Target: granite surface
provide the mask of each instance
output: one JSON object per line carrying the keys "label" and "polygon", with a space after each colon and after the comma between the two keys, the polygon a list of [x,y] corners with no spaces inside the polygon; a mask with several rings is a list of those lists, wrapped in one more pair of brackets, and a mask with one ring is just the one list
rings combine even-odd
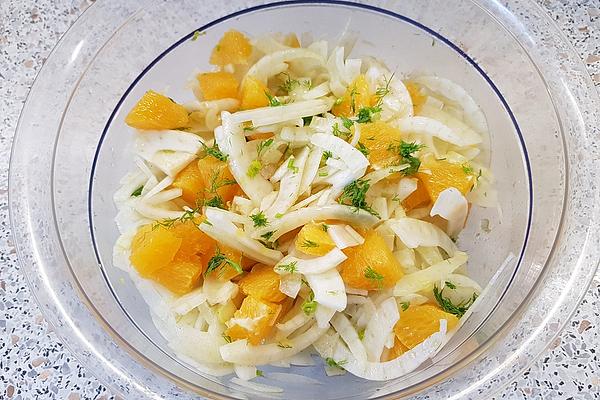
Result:
{"label": "granite surface", "polygon": [[[60,342],[41,314],[19,269],[10,233],[7,199],[7,174],[11,141],[21,108],[37,72],[59,38],[92,1],[58,0],[0,0],[0,172],[0,290],[0,399],[117,399],[84,367],[80,365]],[[598,274],[581,305],[562,334],[530,369],[503,391],[498,398],[507,399],[584,399],[600,398],[600,361],[598,354],[600,347],[600,274]],[[538,0],[562,29],[587,65],[595,84],[600,87],[600,0]]]}

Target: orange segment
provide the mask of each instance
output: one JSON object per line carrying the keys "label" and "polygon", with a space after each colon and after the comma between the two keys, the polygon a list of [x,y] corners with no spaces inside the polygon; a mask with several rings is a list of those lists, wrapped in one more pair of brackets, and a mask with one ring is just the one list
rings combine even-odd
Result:
{"label": "orange segment", "polygon": [[436,201],[440,193],[449,187],[453,187],[457,189],[464,195],[470,191],[474,184],[475,178],[471,173],[468,173],[462,165],[451,163],[445,160],[436,160],[432,157],[428,157],[423,160],[418,172],[417,176],[422,182],[430,197],[432,202]]}
{"label": "orange segment", "polygon": [[381,358],[381,362],[389,361],[395,359],[406,352],[410,349],[403,345],[401,341],[396,337],[394,340],[394,346],[390,349],[384,349],[384,353],[383,353]]}
{"label": "orange segment", "polygon": [[233,340],[247,339],[249,343],[255,345],[259,344],[268,336],[280,313],[282,305],[260,300],[252,296],[248,296],[243,300],[241,308],[235,312],[233,319],[228,322],[229,328],[224,332]]}
{"label": "orange segment", "polygon": [[371,106],[371,96],[368,83],[364,74],[360,74],[348,87],[345,94],[336,102],[331,111],[334,115],[348,117],[356,115],[361,108]]}
{"label": "orange segment", "polygon": [[448,332],[456,327],[459,320],[455,315],[448,313],[433,305],[429,304],[423,305],[409,306],[407,310],[401,312],[399,321],[395,325],[394,330],[397,338],[401,341],[403,345],[410,349],[413,348],[433,334],[439,331],[441,319],[446,319]]}
{"label": "orange segment", "polygon": [[402,201],[402,205],[405,209],[407,211],[417,208],[426,206],[430,203],[430,199],[429,194],[421,180],[417,178],[417,187],[415,191],[410,194],[407,198]]}
{"label": "orange segment", "polygon": [[197,164],[201,179],[203,183],[205,190],[204,198],[208,201],[215,197],[215,194],[221,198],[224,204],[225,204],[232,200],[238,190],[238,185],[234,183],[236,182],[226,162],[217,159],[209,155],[200,159],[199,159]]}
{"label": "orange segment", "polygon": [[167,266],[158,270],[152,277],[152,279],[161,284],[174,293],[182,295],[191,291],[199,286],[203,267],[200,258],[196,256],[188,261],[176,261],[171,263]]}
{"label": "orange segment", "polygon": [[426,96],[421,93],[421,89],[418,85],[413,82],[408,81],[404,83],[410,95],[413,105],[415,114],[417,114],[419,109],[426,100],[427,96]]}
{"label": "orange segment", "polygon": [[361,142],[368,150],[368,159],[374,169],[379,169],[394,164],[401,164],[401,159],[396,151],[390,150],[390,146],[396,146],[402,141],[402,135],[399,129],[393,127],[385,122],[378,121],[373,123],[361,124],[360,130],[361,136]]}
{"label": "orange segment", "polygon": [[217,72],[212,72],[199,74],[197,77],[201,91],[205,100],[213,100],[225,98],[237,98],[237,94],[239,83],[233,74],[222,71]]}
{"label": "orange segment", "polygon": [[182,239],[178,237],[168,229],[158,226],[153,229],[153,224],[141,226],[132,241],[131,248],[130,261],[142,277],[149,277],[158,270],[167,266],[174,258],[182,243]]}
{"label": "orange segment", "polygon": [[282,302],[286,297],[279,289],[280,279],[279,275],[273,270],[273,267],[261,264],[257,264],[252,268],[251,272],[242,278],[239,283],[241,291],[245,294],[263,300],[271,302]]}
{"label": "orange segment", "polygon": [[315,222],[304,225],[298,234],[295,244],[297,250],[306,254],[318,256],[325,255],[335,247],[335,243],[326,231],[326,225],[323,223],[313,223]]}
{"label": "orange segment", "polygon": [[249,76],[244,79],[241,87],[240,100],[240,109],[243,110],[269,106],[269,100],[266,94],[268,91],[266,85],[250,76]]}
{"label": "orange segment", "polygon": [[205,254],[214,246],[215,241],[199,229],[196,226],[204,221],[205,217],[201,216],[192,220],[188,220],[181,222],[176,222],[170,230],[175,236],[181,239],[181,245],[175,256],[175,260],[189,260],[195,258],[195,256]]}
{"label": "orange segment", "polygon": [[373,230],[368,230],[364,236],[365,242],[361,245],[347,248],[343,250],[348,258],[340,265],[340,273],[344,282],[350,287],[371,290],[392,287],[403,275],[403,270],[390,250],[387,246],[383,237]]}
{"label": "orange segment", "polygon": [[[242,266],[242,253],[231,247],[221,243],[217,244],[214,240],[211,247],[202,257],[203,261],[208,267],[211,260],[217,253],[217,245],[218,247],[218,251],[228,259],[241,266]],[[227,262],[221,262],[216,269],[210,272],[210,274],[216,276],[219,281],[227,281],[241,274],[237,269]]]}
{"label": "orange segment", "polygon": [[284,39],[283,44],[290,47],[297,48],[301,47],[300,44],[299,40],[296,34],[295,33],[291,33],[287,35],[286,35]]}
{"label": "orange segment", "polygon": [[210,59],[210,64],[222,66],[229,64],[247,64],[252,51],[252,46],[248,38],[241,32],[234,30],[227,31],[213,50]]}
{"label": "orange segment", "polygon": [[195,205],[197,199],[201,199],[203,197],[204,189],[204,183],[198,167],[198,163],[192,162],[177,174],[172,184],[173,187],[182,189],[182,199],[191,205]]}
{"label": "orange segment", "polygon": [[144,130],[155,130],[174,129],[187,126],[189,122],[188,111],[183,107],[165,96],[151,90],[146,92],[125,118],[125,122],[131,127]]}

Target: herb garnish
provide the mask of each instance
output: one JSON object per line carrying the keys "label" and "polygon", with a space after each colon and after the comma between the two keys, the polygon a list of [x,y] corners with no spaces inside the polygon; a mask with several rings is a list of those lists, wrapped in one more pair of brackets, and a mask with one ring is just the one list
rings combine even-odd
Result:
{"label": "herb garnish", "polygon": [[260,158],[263,154],[265,150],[273,144],[274,140],[273,138],[269,138],[269,139],[262,141],[258,144],[257,145],[257,157]]}
{"label": "herb garnish", "polygon": [[317,306],[317,302],[314,299],[314,293],[311,289],[311,291],[309,295],[302,305],[302,309],[303,311],[307,316],[313,314],[316,310]]}
{"label": "herb garnish", "polygon": [[378,272],[374,270],[371,266],[367,266],[367,267],[364,271],[364,277],[366,278],[377,282],[380,287],[383,284],[384,276]]}
{"label": "herb garnish", "polygon": [[154,222],[153,227],[152,225],[152,230],[156,229],[160,227],[167,228],[171,228],[178,222],[185,223],[186,221],[193,220],[196,216],[196,214],[200,211],[200,207],[189,210],[186,210],[180,217],[176,218],[169,218]]}
{"label": "herb garnish", "polygon": [[323,152],[322,159],[325,163],[329,158],[331,158],[333,157],[333,153],[331,151],[327,150]]}
{"label": "herb garnish", "polygon": [[327,357],[325,360],[326,364],[331,367],[338,368],[342,370],[344,370],[345,369],[341,366],[344,365],[347,363],[347,360],[344,360],[336,361],[332,358],[331,357]]}
{"label": "herb garnish", "polygon": [[421,163],[418,157],[417,157],[412,154],[422,149],[424,145],[414,142],[408,143],[400,140],[400,143],[396,145],[392,144],[388,146],[387,150],[391,152],[396,153],[400,156],[402,163],[408,163],[410,166],[402,171],[404,175],[408,176],[417,173]]}
{"label": "herb garnish", "polygon": [[250,164],[246,173],[248,177],[253,178],[259,173],[262,167],[261,161],[257,160],[253,160]]}
{"label": "herb garnish", "polygon": [[[440,290],[436,285],[434,285],[433,292],[435,298],[438,303],[443,310],[447,312],[455,315],[459,318],[463,316],[472,304],[474,303],[478,296],[476,293],[473,293],[472,297],[465,301],[457,305],[453,304],[449,298],[443,296],[443,292],[444,288]],[[449,282],[445,282],[447,288],[454,289],[450,286],[456,287],[452,284],[448,285]]]}
{"label": "herb garnish", "polygon": [[266,92],[264,92],[269,102],[269,106],[274,107],[278,106],[282,106],[283,104],[277,97],[272,95],[265,91]]}
{"label": "herb garnish", "polygon": [[207,264],[207,268],[204,274],[206,276],[215,270],[220,268],[221,270],[219,276],[224,272],[224,266],[229,265],[239,273],[242,273],[243,271],[240,265],[227,257],[221,252],[218,246],[217,246],[215,255],[209,260]]}
{"label": "herb garnish", "polygon": [[222,334],[223,339],[227,342],[225,343],[230,343],[232,342],[232,338],[229,336],[225,334]]}
{"label": "herb garnish", "polygon": [[271,231],[267,232],[265,234],[261,235],[261,239],[262,238],[266,240],[269,241],[274,233],[274,231]]}
{"label": "herb garnish", "polygon": [[346,205],[350,205],[356,207],[356,213],[360,208],[375,216],[379,217],[379,214],[368,205],[366,201],[366,194],[370,186],[369,181],[370,180],[358,179],[344,187],[344,190],[338,199],[338,203]]}
{"label": "herb garnish", "polygon": [[370,152],[368,148],[361,142],[358,142],[357,147],[358,145],[358,150],[366,157],[368,156]]}
{"label": "herb garnish", "polygon": [[200,157],[203,158],[207,156],[211,156],[215,158],[220,161],[227,161],[228,157],[228,155],[221,152],[217,144],[215,143],[212,147],[208,147],[205,143],[201,142],[203,149],[204,155]]}
{"label": "herb garnish", "polygon": [[296,160],[292,157],[291,157],[288,162],[287,167],[290,171],[291,170],[294,174],[299,172],[299,168],[294,165],[295,161]]}
{"label": "herb garnish", "polygon": [[400,303],[401,305],[401,307],[402,311],[406,311],[409,307],[410,306],[410,302],[404,302]]}
{"label": "herb garnish", "polygon": [[295,273],[297,270],[297,261],[294,261],[288,264],[282,264],[275,267],[278,270],[283,272],[287,272],[291,274]]}
{"label": "herb garnish", "polygon": [[142,185],[136,189],[131,193],[131,197],[139,197],[143,191],[144,185]]}
{"label": "herb garnish", "polygon": [[259,377],[264,377],[264,374],[262,370],[257,369],[256,372],[256,376]]}
{"label": "herb garnish", "polygon": [[263,211],[259,211],[258,213],[250,215],[250,217],[252,220],[255,228],[259,227],[263,227],[267,225],[269,223]]}
{"label": "herb garnish", "polygon": [[307,239],[306,239],[301,243],[301,247],[306,248],[314,248],[319,246],[317,243],[311,240]]}

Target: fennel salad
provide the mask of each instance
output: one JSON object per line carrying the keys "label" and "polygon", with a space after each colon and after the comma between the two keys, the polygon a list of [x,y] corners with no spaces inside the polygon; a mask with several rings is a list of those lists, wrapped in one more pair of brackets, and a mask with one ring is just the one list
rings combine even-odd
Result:
{"label": "fennel salad", "polygon": [[218,376],[234,373],[234,384],[275,392],[279,388],[252,380],[267,376],[260,366],[314,365],[321,357],[327,376],[348,373],[369,380],[389,380],[410,372],[434,355],[470,313],[483,288],[467,275],[468,254],[457,247],[456,239],[467,223],[470,207],[495,207],[493,176],[482,160],[483,140],[488,133],[484,115],[472,97],[455,82],[436,76],[403,76],[372,57],[349,58],[349,48],[322,41],[299,40],[295,34],[263,36],[251,39],[239,31],[229,30],[215,46],[209,58],[214,70],[195,75],[189,84],[196,100],[182,104],[156,91],[148,90],[124,119],[135,136],[134,169],[122,179],[114,198],[119,211],[116,220],[121,234],[114,248],[114,265],[128,271],[150,309],[155,324],[177,356],[203,372]]}

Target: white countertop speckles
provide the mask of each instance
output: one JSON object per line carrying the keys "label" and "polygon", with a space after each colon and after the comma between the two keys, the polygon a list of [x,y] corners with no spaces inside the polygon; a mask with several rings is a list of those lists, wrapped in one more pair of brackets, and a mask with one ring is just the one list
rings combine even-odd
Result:
{"label": "white countertop speckles", "polygon": [[[26,399],[115,399],[112,395],[83,367],[69,353],[43,318],[19,269],[9,227],[7,197],[7,172],[11,141],[22,105],[38,70],[61,35],[92,2],[83,0],[1,0],[0,5],[0,171],[0,293],[0,398],[17,400]],[[591,399],[600,398],[600,330],[600,274],[598,274],[581,305],[567,328],[551,346],[522,377],[505,389],[498,399]],[[571,0],[536,0],[543,6],[562,29],[587,65],[595,84],[600,87],[600,2],[596,0],[581,1]]]}

